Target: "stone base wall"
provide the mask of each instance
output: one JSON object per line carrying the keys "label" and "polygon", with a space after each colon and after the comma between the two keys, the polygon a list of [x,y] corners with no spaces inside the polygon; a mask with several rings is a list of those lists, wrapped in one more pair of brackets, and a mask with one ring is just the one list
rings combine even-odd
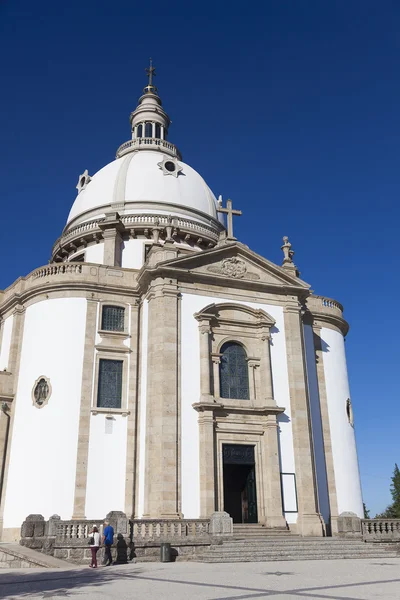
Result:
{"label": "stone base wall", "polygon": [[14,555],[0,549],[0,569],[29,568],[37,568],[38,565],[28,561],[18,556]]}

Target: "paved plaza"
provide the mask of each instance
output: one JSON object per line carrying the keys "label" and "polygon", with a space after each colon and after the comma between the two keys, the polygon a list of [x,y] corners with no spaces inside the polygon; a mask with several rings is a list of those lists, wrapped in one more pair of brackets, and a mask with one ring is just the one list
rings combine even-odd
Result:
{"label": "paved plaza", "polygon": [[23,599],[66,598],[73,600],[97,599],[124,600],[138,598],[145,600],[158,598],[172,600],[239,600],[271,598],[286,600],[316,599],[343,600],[367,600],[371,599],[400,600],[400,559],[383,559],[281,562],[224,564],[176,563],[169,564],[143,563],[92,570],[88,568],[77,568],[73,570],[52,570],[46,569],[6,570],[0,572],[0,598],[11,600]]}

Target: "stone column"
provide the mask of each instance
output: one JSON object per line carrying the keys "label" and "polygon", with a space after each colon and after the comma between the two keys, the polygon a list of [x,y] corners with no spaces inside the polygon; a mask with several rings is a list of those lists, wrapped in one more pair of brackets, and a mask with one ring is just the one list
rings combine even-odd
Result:
{"label": "stone column", "polygon": [[180,296],[177,289],[176,281],[157,278],[152,282],[148,296],[149,313],[147,379],[147,402],[144,516],[150,518],[180,518],[180,380],[179,376],[180,364]]}
{"label": "stone column", "polygon": [[262,394],[261,401],[264,406],[270,406],[275,404],[273,393],[272,372],[271,365],[270,342],[271,337],[269,331],[264,331],[261,336],[262,362],[262,369],[261,373],[262,377]]}
{"label": "stone column", "polygon": [[254,401],[255,404],[259,404],[258,399],[259,401],[259,396],[257,393],[257,387],[255,382],[256,374],[256,369],[259,365],[259,361],[252,359],[248,359],[249,379],[249,392],[250,400]]}
{"label": "stone column", "polygon": [[316,483],[314,470],[313,449],[311,434],[311,424],[305,366],[302,324],[300,312],[301,308],[297,298],[289,298],[284,310],[285,336],[286,340],[292,427],[298,500],[298,506],[297,533],[306,536],[321,536],[323,532],[323,518],[317,511],[317,500]]}
{"label": "stone column", "polygon": [[322,427],[324,449],[330,511],[331,529],[331,535],[336,535],[338,532],[338,508],[332,448],[327,397],[323,359],[322,350],[321,331],[321,327],[313,323],[312,327],[313,331],[314,344],[316,360],[316,365],[318,388],[320,407]]}
{"label": "stone column", "polygon": [[202,321],[199,326],[200,338],[200,371],[201,375],[200,380],[200,386],[201,402],[209,402],[212,396],[211,391],[211,382],[210,359],[210,340],[211,330],[208,322]]}
{"label": "stone column", "polygon": [[214,399],[219,399],[220,397],[220,371],[221,355],[215,353],[210,356],[212,356],[213,368],[213,393]]}
{"label": "stone column", "polygon": [[[6,455],[4,465],[2,493],[0,500],[0,540],[3,540],[3,518],[6,492],[10,457],[10,451],[13,429],[15,413],[16,401],[15,397],[17,392],[21,353],[24,328],[25,314],[25,306],[18,304],[13,311],[13,319],[8,367],[8,371],[11,373],[12,381],[10,386],[12,389],[12,395],[15,399],[9,405],[11,409],[8,413],[10,414],[10,421],[8,429],[8,441],[7,448],[2,447],[2,453],[5,449]],[[2,428],[5,436],[7,425],[8,416],[2,414]],[[1,458],[0,468],[2,469],[3,459],[3,454]]]}
{"label": "stone column", "polygon": [[199,413],[198,421],[199,425],[199,450],[200,472],[200,518],[209,518],[212,513],[216,510],[215,503],[215,453],[214,448],[215,444],[214,437],[214,415],[212,406],[203,406],[199,405],[195,406]]}
{"label": "stone column", "polygon": [[263,426],[264,432],[263,440],[262,444],[263,454],[265,484],[265,524],[267,528],[279,528],[286,527],[286,522],[282,510],[282,497],[281,488],[280,469],[278,445],[278,424],[275,414],[268,414],[265,418]]}
{"label": "stone column", "polygon": [[137,465],[137,446],[138,442],[137,438],[138,424],[138,373],[139,341],[140,303],[139,299],[135,299],[133,304],[130,307],[130,332],[131,350],[129,368],[128,409],[129,413],[127,417],[127,449],[126,472],[125,499],[125,513],[130,517],[134,518],[136,491]]}
{"label": "stone column", "polygon": [[104,252],[103,263],[104,265],[121,267],[122,257],[122,245],[123,241],[121,233],[125,230],[123,223],[121,221],[118,213],[109,213],[106,217],[103,223],[99,224],[100,229],[103,231],[104,247]]}
{"label": "stone column", "polygon": [[93,373],[95,361],[94,349],[97,326],[97,314],[98,302],[93,300],[87,299],[86,325],[82,374],[81,397],[78,437],[78,443],[76,469],[75,484],[74,505],[72,519],[85,519],[85,512],[88,462],[89,447],[91,408],[93,385]]}

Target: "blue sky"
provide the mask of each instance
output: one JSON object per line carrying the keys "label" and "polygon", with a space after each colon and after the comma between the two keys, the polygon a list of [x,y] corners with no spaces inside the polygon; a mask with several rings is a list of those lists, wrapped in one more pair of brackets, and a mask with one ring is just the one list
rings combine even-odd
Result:
{"label": "blue sky", "polygon": [[295,260],[303,277],[316,292],[342,301],[351,328],[346,343],[364,498],[373,515],[390,503],[389,483],[395,461],[400,462],[399,449],[399,303],[398,255],[400,128],[400,3],[386,0],[269,0],[241,3],[204,1],[200,3],[82,0],[62,3],[46,0],[1,0],[0,5],[0,59],[1,63],[0,134],[1,206],[2,210],[0,288],[48,261],[51,247],[61,232],[74,198],[78,175],[88,168],[90,175],[112,160],[118,146],[130,137],[128,118],[145,84],[144,70],[151,55],[157,68],[157,83],[165,108],[173,120],[169,137],[182,151],[184,159],[201,173],[215,193],[231,198],[244,215],[236,221],[236,235],[253,250],[280,264],[282,236],[288,234],[296,253]]}

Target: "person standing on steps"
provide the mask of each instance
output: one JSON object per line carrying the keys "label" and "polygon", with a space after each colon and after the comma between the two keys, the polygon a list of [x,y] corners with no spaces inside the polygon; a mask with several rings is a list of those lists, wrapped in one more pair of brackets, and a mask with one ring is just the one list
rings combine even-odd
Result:
{"label": "person standing on steps", "polygon": [[108,521],[104,521],[104,525],[102,543],[104,544],[105,548],[104,565],[109,567],[112,563],[111,547],[113,543],[114,533],[114,528],[110,525]]}
{"label": "person standing on steps", "polygon": [[99,549],[101,537],[97,527],[94,524],[89,535],[90,539],[89,538],[89,543],[91,551],[91,561],[90,568],[97,568],[97,553]]}

